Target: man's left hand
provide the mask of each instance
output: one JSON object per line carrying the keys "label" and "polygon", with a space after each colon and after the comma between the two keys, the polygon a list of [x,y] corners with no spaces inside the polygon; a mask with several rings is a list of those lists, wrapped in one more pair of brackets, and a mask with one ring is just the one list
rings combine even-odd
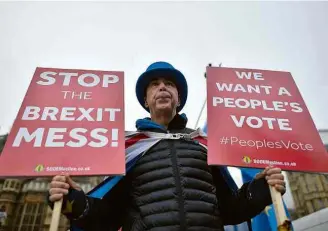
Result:
{"label": "man's left hand", "polygon": [[275,187],[277,191],[283,194],[286,192],[286,183],[283,176],[282,171],[280,168],[270,166],[268,167],[267,167],[260,173],[255,176],[255,179],[265,178],[268,184],[271,186]]}

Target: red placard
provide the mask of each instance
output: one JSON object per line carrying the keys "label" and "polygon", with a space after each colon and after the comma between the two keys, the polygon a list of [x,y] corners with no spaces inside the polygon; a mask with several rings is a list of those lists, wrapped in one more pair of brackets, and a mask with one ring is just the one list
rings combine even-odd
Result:
{"label": "red placard", "polygon": [[0,176],[45,176],[54,175],[66,172],[72,175],[113,175],[125,173],[124,115],[124,73],[111,71],[79,70],[47,68],[37,68],[29,87],[0,158]]}
{"label": "red placard", "polygon": [[328,172],[328,156],[320,137],[307,108],[297,87],[290,73],[286,72],[246,69],[211,67],[207,67],[207,76],[208,140],[208,164],[213,165],[222,165],[257,168],[263,168],[269,165],[277,166],[284,170],[316,172]]}

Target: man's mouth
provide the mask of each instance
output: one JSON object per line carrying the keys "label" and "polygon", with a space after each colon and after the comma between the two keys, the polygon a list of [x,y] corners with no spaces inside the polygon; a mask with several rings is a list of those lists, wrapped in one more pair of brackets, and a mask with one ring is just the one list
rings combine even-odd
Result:
{"label": "man's mouth", "polygon": [[171,97],[171,95],[169,94],[162,94],[158,96],[157,95],[156,99],[170,99]]}

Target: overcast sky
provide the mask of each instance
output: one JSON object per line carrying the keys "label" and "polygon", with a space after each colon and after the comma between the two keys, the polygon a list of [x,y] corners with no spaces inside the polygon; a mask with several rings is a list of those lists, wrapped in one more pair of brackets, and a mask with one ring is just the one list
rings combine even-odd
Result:
{"label": "overcast sky", "polygon": [[208,63],[218,64],[222,62],[223,66],[243,68],[282,70],[291,72],[308,107],[318,129],[328,128],[328,82],[326,73],[327,69],[328,39],[327,25],[328,19],[328,2],[258,2],[246,3],[225,2],[135,3],[94,3],[86,2],[66,3],[62,2],[8,3],[1,2],[0,7],[0,67],[1,73],[0,96],[0,124],[3,132],[8,130],[14,120],[36,67],[50,67],[80,69],[120,70],[125,72],[125,100],[126,130],[134,130],[135,120],[148,115],[138,103],[135,96],[135,84],[138,77],[152,62],[162,60],[170,62],[184,73],[187,79],[190,93],[184,111],[189,119],[188,126],[193,128],[206,95],[206,84],[203,74]]}

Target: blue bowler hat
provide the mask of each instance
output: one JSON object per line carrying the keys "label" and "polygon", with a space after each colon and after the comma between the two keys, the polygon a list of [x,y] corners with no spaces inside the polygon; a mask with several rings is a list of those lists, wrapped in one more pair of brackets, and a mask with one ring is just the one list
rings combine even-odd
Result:
{"label": "blue bowler hat", "polygon": [[136,94],[139,102],[145,110],[149,112],[149,108],[145,108],[145,100],[144,100],[147,87],[152,80],[159,77],[163,78],[167,78],[171,80],[176,84],[177,88],[180,98],[180,105],[177,109],[177,112],[181,111],[185,104],[187,99],[188,92],[188,88],[186,80],[184,76],[180,71],[176,69],[170,64],[166,62],[156,62],[151,64],[143,74],[141,74],[137,81],[136,86]]}

